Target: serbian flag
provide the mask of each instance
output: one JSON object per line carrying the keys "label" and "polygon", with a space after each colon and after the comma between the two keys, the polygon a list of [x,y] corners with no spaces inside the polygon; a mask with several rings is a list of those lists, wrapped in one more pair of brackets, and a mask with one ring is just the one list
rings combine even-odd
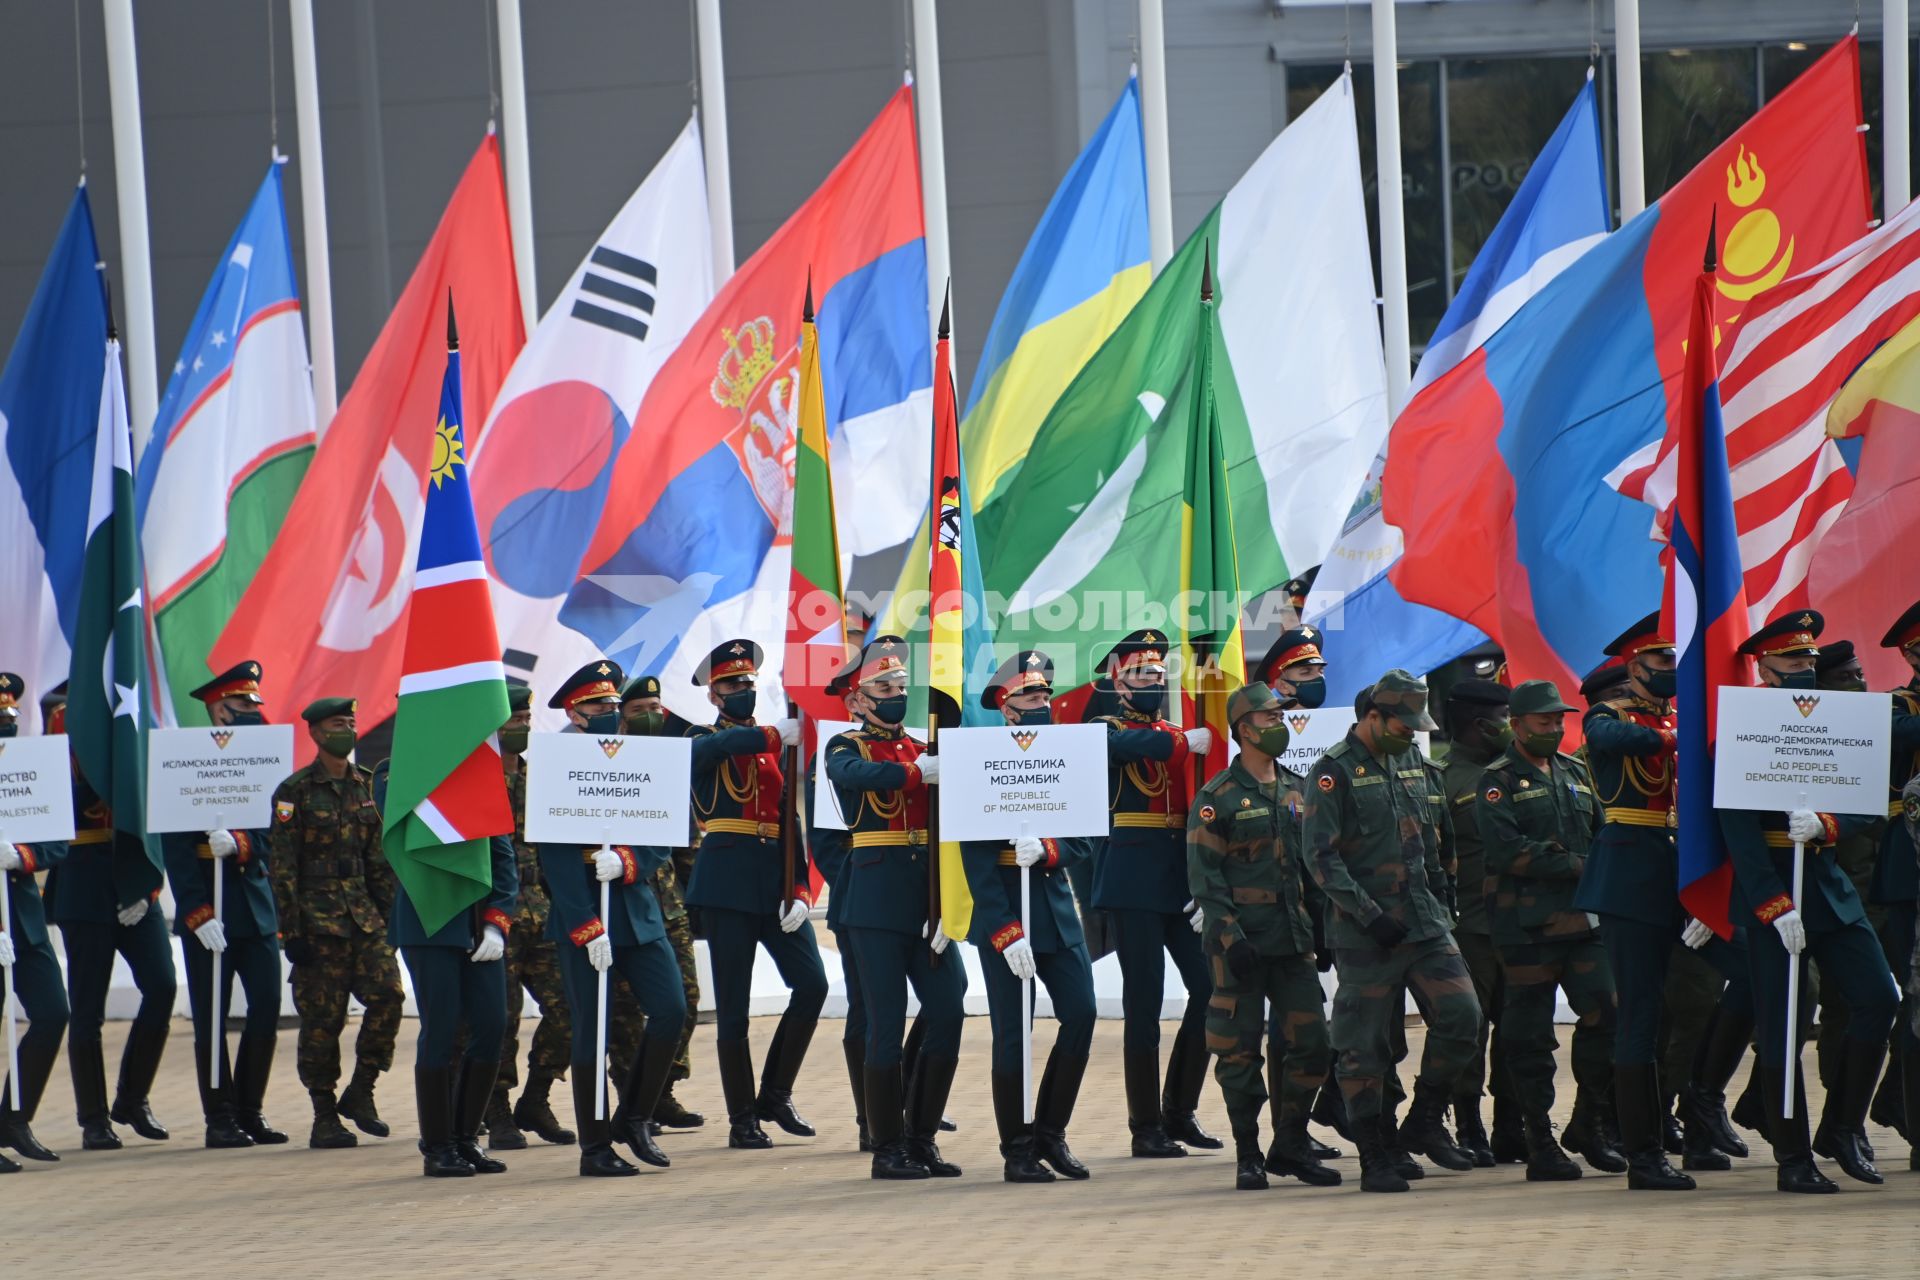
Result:
{"label": "serbian flag", "polygon": [[846,630],[824,393],[821,381],[818,331],[814,316],[812,286],[809,278],[803,311],[798,379],[798,438],[794,468],[793,526],[784,684],[789,697],[813,720],[840,720],[845,712],[840,700],[826,692],[826,685],[846,660]]}
{"label": "serbian flag", "polygon": [[1717,288],[1713,240],[1710,236],[1706,268],[1696,277],[1673,441],[1677,460],[1677,490],[1664,531],[1669,545],[1661,619],[1662,630],[1675,639],[1677,659],[1677,772],[1675,792],[1680,899],[1690,914],[1726,939],[1732,935],[1728,908],[1733,869],[1722,841],[1712,798],[1718,689],[1751,684],[1749,660],[1737,650],[1746,633],[1746,605],[1719,386]]}
{"label": "serbian flag", "polygon": [[514,830],[496,735],[509,714],[505,675],[477,527],[465,453],[458,341],[451,297],[448,303],[448,354],[428,466],[425,510],[405,635],[384,815],[386,855],[429,935],[488,894],[491,886],[490,837]]}

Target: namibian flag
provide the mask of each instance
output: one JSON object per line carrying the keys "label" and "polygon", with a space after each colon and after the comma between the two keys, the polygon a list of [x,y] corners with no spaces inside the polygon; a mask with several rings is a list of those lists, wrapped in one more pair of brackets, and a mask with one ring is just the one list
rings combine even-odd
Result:
{"label": "namibian flag", "polygon": [[495,734],[509,715],[505,676],[476,524],[464,448],[458,343],[450,296],[448,312],[448,359],[431,453],[425,510],[403,655],[385,814],[385,853],[424,926],[431,934],[486,895],[491,885],[489,837],[514,830]]}
{"label": "namibian flag", "polygon": [[1661,627],[1674,638],[1678,660],[1676,703],[1678,732],[1676,792],[1679,897],[1691,915],[1729,939],[1732,868],[1721,837],[1713,802],[1715,728],[1719,687],[1751,684],[1748,659],[1739,652],[1747,615],[1719,387],[1714,240],[1710,232],[1706,265],[1695,284],[1677,414],[1672,428],[1677,434],[1677,492],[1666,531],[1669,542]]}
{"label": "namibian flag", "polygon": [[798,376],[798,439],[795,453],[789,611],[783,681],[789,697],[814,719],[838,720],[844,713],[839,700],[826,693],[825,685],[846,661],[844,610],[824,392],[821,379],[819,339],[809,278],[803,313]]}

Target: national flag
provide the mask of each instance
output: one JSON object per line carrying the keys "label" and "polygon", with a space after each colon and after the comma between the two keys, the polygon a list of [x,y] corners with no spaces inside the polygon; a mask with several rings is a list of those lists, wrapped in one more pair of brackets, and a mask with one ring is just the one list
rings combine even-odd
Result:
{"label": "national flag", "polygon": [[1815,263],[1858,237],[1869,215],[1858,89],[1858,40],[1849,36],[1802,74],[1659,201],[1562,272],[1483,345],[1416,396],[1394,425],[1383,481],[1384,515],[1404,531],[1407,553],[1391,573],[1403,596],[1471,623],[1503,646],[1515,679],[1546,677],[1569,682],[1599,662],[1601,644],[1657,605],[1661,571],[1642,506],[1614,491],[1608,480],[1624,460],[1660,438],[1684,410],[1679,382],[1689,308],[1686,288],[1703,228],[1717,204],[1735,215],[1715,289],[1732,304],[1721,318],[1722,340],[1737,342],[1758,297],[1801,264]]}
{"label": "national flag", "polygon": [[798,333],[791,310],[810,272],[816,289],[819,348],[836,489],[846,518],[838,532],[846,555],[870,553],[908,540],[923,508],[931,373],[924,234],[910,95],[903,87],[808,201],[735,273],[652,380],[613,472],[605,509],[560,617],[633,674],[658,674],[669,705],[692,718],[710,711],[690,682],[693,667],[713,646],[730,637],[754,638],[771,657],[784,651],[796,438]]}
{"label": "national flag", "polygon": [[[1225,463],[1223,435],[1214,376],[1218,332],[1215,321],[1210,247],[1203,250],[1199,329],[1194,346],[1195,371],[1190,381],[1194,401],[1189,424],[1180,531],[1181,592],[1178,623],[1181,640],[1181,682],[1194,714],[1188,722],[1213,730],[1214,744],[1207,761],[1208,777],[1228,763],[1229,727],[1225,709],[1229,694],[1245,682],[1239,581],[1235,549],[1235,527]],[[1197,792],[1196,779],[1186,789],[1189,797]]]}
{"label": "national flag", "polygon": [[1677,663],[1676,717],[1678,728],[1675,791],[1679,894],[1690,915],[1730,939],[1730,896],[1733,869],[1721,837],[1714,806],[1713,783],[1718,694],[1721,687],[1752,684],[1750,661],[1738,650],[1747,633],[1747,616],[1720,394],[1716,338],[1719,332],[1714,243],[1710,235],[1706,266],[1695,282],[1673,434],[1677,465],[1677,491],[1665,532],[1669,548],[1661,615],[1662,631],[1675,640]]}
{"label": "national flag", "polygon": [[[1482,247],[1422,356],[1411,383],[1414,393],[1439,377],[1482,344],[1547,283],[1605,237],[1611,225],[1604,158],[1592,71]],[[1387,455],[1377,456],[1338,540],[1321,565],[1302,617],[1336,633],[1336,658],[1327,671],[1327,702],[1344,705],[1383,671],[1396,667],[1419,672],[1433,670],[1484,641],[1481,631],[1438,610],[1406,601],[1388,574],[1403,553],[1402,531],[1385,520],[1381,510],[1381,478]]]}
{"label": "national flag", "polygon": [[[1213,375],[1236,527],[1239,580],[1250,592],[1264,591],[1323,558],[1386,431],[1386,391],[1350,77],[1343,76],[1281,133],[1200,226],[1049,411],[1021,465],[978,518],[984,580],[991,597],[1009,600],[994,639],[1010,648],[1045,647],[1062,682],[1084,683],[1090,663],[1133,629],[1174,626],[1165,609],[1181,588],[1180,510],[1193,410],[1199,291],[1206,246],[1212,245],[1219,289]],[[1080,652],[1062,651],[1062,630],[1078,637]]]}
{"label": "national flag", "polygon": [[[528,339],[470,447],[470,481],[494,598],[496,619],[512,675],[540,688],[601,655],[593,640],[561,623],[559,615],[606,503],[616,458],[632,436],[634,419],[657,373],[712,300],[715,287],[706,188],[698,121],[694,116],[605,228]],[[557,728],[564,716],[545,707],[545,696],[535,700],[535,722]]]}
{"label": "national flag", "polygon": [[[266,667],[276,703],[295,709],[320,696],[356,696],[363,723],[381,722],[394,712],[425,493],[436,438],[433,426],[445,368],[436,335],[440,308],[451,289],[467,313],[462,404],[484,417],[524,339],[497,140],[489,134],[469,162],[427,247],[321,443],[281,531],[212,651],[215,670],[251,658]],[[304,758],[312,746],[302,734],[295,743]]]}
{"label": "national flag", "polygon": [[786,695],[814,720],[839,720],[845,715],[841,700],[827,692],[826,685],[845,663],[847,652],[841,569],[817,328],[810,280],[803,309],[798,384],[798,423],[793,496],[793,530],[784,676]]}
{"label": "national flag", "polygon": [[281,162],[273,163],[214,272],[177,359],[138,467],[136,490],[151,615],[160,660],[152,674],[163,695],[155,700],[167,722],[207,723],[207,708],[186,692],[213,677],[206,658],[274,541],[312,456],[316,436],[313,391],[282,193]]}
{"label": "national flag", "polygon": [[384,853],[429,934],[487,895],[491,885],[490,836],[510,833],[515,825],[502,775],[497,733],[509,714],[507,687],[475,518],[464,445],[459,346],[451,297],[447,317],[448,354],[426,478],[425,510],[407,620],[384,814]]}
{"label": "national flag", "polygon": [[31,704],[68,676],[81,591],[96,440],[99,436],[108,313],[89,201],[84,184],[73,196],[0,377],[0,569],[0,662],[23,677]]}
{"label": "national flag", "polygon": [[110,807],[115,832],[141,842],[156,873],[162,866],[157,842],[145,841],[146,735],[151,719],[143,699],[147,691],[147,629],[133,494],[132,447],[118,337],[109,330],[104,346],[105,359],[86,513],[83,566],[74,627],[71,675],[64,721],[72,752],[83,778]]}

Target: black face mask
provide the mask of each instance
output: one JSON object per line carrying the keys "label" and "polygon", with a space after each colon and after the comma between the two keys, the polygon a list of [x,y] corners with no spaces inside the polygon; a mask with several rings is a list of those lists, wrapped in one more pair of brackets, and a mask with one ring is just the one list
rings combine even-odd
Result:
{"label": "black face mask", "polygon": [[872,716],[883,724],[898,725],[904,721],[907,709],[907,696],[903,694],[873,699]]}
{"label": "black face mask", "polygon": [[750,688],[723,695],[721,702],[721,712],[729,719],[740,722],[745,722],[753,717],[757,704],[757,690]]}
{"label": "black face mask", "polygon": [[264,714],[257,710],[232,711],[227,722],[229,726],[240,727],[249,727],[267,724]]}
{"label": "black face mask", "polygon": [[1129,689],[1123,691],[1123,698],[1131,708],[1140,714],[1149,717],[1157,717],[1165,705],[1167,693],[1165,686]]}
{"label": "black face mask", "polygon": [[1775,672],[1774,674],[1779,683],[1779,687],[1794,690],[1811,690],[1817,687],[1817,672],[1811,669],[1788,673]]}
{"label": "black face mask", "polygon": [[19,725],[17,719],[9,718],[0,722],[0,739],[17,737]]}
{"label": "black face mask", "polygon": [[1324,677],[1317,676],[1298,682],[1294,685],[1293,699],[1302,709],[1315,709],[1323,706],[1326,695],[1326,682]]}
{"label": "black face mask", "polygon": [[620,733],[620,718],[617,709],[586,716],[584,730],[587,734],[612,736]]}
{"label": "black face mask", "polygon": [[1022,726],[1030,726],[1047,725],[1052,723],[1052,713],[1050,705],[1044,705],[1040,707],[1027,709],[1019,711],[1016,723]]}
{"label": "black face mask", "polygon": [[1650,695],[1657,699],[1670,699],[1675,695],[1677,688],[1677,672],[1673,670],[1649,670],[1641,681]]}

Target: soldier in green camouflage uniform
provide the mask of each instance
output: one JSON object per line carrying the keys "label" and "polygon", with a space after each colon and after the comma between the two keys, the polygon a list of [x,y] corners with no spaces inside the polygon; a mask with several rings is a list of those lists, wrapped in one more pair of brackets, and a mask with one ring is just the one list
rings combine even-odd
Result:
{"label": "soldier in green camouflage uniform", "polygon": [[[1582,1175],[1554,1139],[1549,1116],[1554,1100],[1555,992],[1563,990],[1579,1022],[1572,1036],[1572,1069],[1589,1114],[1612,1092],[1611,1046],[1617,1008],[1611,973],[1594,919],[1572,903],[1600,817],[1589,773],[1576,758],[1559,752],[1568,705],[1551,682],[1533,679],[1518,686],[1510,698],[1515,740],[1485,770],[1474,812],[1485,847],[1493,936],[1506,976],[1502,1017],[1513,1083],[1524,1112],[1530,1181],[1566,1181]],[[1594,1167],[1620,1172],[1625,1164],[1608,1145],[1599,1126],[1589,1124],[1576,1148]]]}
{"label": "soldier in green camouflage uniform", "polygon": [[1311,873],[1331,903],[1327,931],[1339,976],[1331,1020],[1338,1075],[1361,1156],[1364,1191],[1406,1191],[1407,1179],[1396,1171],[1382,1123],[1383,1081],[1390,1062],[1392,1025],[1402,1020],[1399,991],[1411,991],[1429,1029],[1410,1114],[1398,1134],[1404,1146],[1454,1170],[1472,1169],[1472,1159],[1456,1147],[1441,1122],[1455,1084],[1475,1054],[1480,1011],[1469,974],[1449,931],[1450,919],[1430,877],[1428,834],[1432,822],[1428,773],[1413,741],[1416,730],[1433,729],[1425,680],[1396,668],[1366,692],[1361,720],[1315,767],[1307,794],[1305,832]]}
{"label": "soldier in green camouflage uniform", "polygon": [[[390,1068],[404,1001],[396,956],[386,937],[386,921],[394,903],[395,879],[382,851],[382,820],[371,789],[371,774],[349,761],[357,737],[354,700],[323,697],[301,712],[319,752],[314,761],[282,782],[275,792],[270,867],[284,953],[293,966],[292,997],[299,1019],[297,1073],[310,1094],[315,1117],[309,1145],[316,1148],[352,1147],[358,1139],[340,1123],[343,1115],[369,1135],[384,1137],[390,1131],[373,1104],[377,1074]],[[334,1099],[340,1070],[339,1040],[346,1021],[349,996],[359,999],[366,1009],[356,1042],[356,1067],[347,1090]]]}
{"label": "soldier in green camouflage uniform", "polygon": [[[1187,821],[1188,887],[1204,916],[1202,942],[1214,979],[1206,1026],[1206,1047],[1218,1057],[1215,1074],[1224,1096],[1236,1146],[1237,1188],[1265,1189],[1269,1172],[1294,1176],[1312,1185],[1338,1185],[1341,1175],[1322,1164],[1309,1143],[1306,1127],[1311,1103],[1329,1068],[1329,1046],[1305,892],[1297,823],[1287,804],[1288,781],[1276,765],[1291,736],[1279,701],[1268,685],[1254,682],[1230,695],[1227,720],[1241,748],[1238,757],[1201,789]],[[1285,1035],[1285,1059],[1275,1074],[1280,1090],[1272,1149],[1262,1157],[1258,1117],[1270,1094],[1262,1074],[1262,1043],[1267,1034],[1269,1001]]]}

